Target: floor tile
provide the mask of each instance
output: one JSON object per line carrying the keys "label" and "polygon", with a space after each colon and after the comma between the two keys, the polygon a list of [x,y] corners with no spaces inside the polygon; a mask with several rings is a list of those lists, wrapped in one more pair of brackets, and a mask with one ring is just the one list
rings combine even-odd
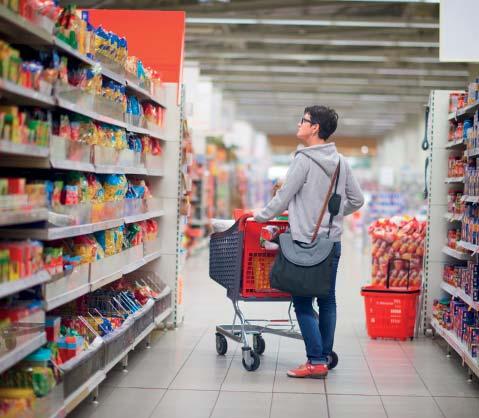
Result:
{"label": "floor tile", "polygon": [[479,416],[479,399],[475,398],[442,397],[435,397],[436,400],[440,408],[446,417],[447,418],[473,418]]}
{"label": "floor tile", "polygon": [[211,418],[263,418],[269,417],[272,393],[240,392],[221,392],[214,409]]}
{"label": "floor tile", "polygon": [[201,352],[194,352],[189,358],[169,387],[173,389],[220,390],[222,384],[226,376],[234,356],[221,356],[214,354],[205,354]]}
{"label": "floor tile", "polygon": [[330,418],[387,418],[387,416],[379,396],[363,396],[341,395],[328,395],[328,401],[330,414]]}
{"label": "floor tile", "polygon": [[435,401],[433,397],[412,397],[390,396],[383,396],[382,400],[388,416],[390,418],[415,418],[419,417],[424,418],[445,418]]}
{"label": "floor tile", "polygon": [[265,392],[272,393],[276,367],[276,357],[272,358],[262,355],[260,367],[256,371],[252,372],[245,370],[242,364],[242,357],[239,355],[234,357],[221,389],[227,391],[246,391]]}
{"label": "floor tile", "polygon": [[374,376],[374,380],[380,395],[391,395],[414,396],[430,396],[430,393],[418,375],[411,375],[407,376],[401,375],[394,375],[390,375]]}
{"label": "floor tile", "polygon": [[281,393],[273,393],[271,412],[270,418],[289,418],[293,417],[310,418],[327,417],[328,413],[326,399],[326,395],[314,394],[303,394]]}
{"label": "floor tile", "polygon": [[87,405],[86,407],[81,406],[69,416],[76,418],[104,418],[108,416],[118,418],[130,418],[133,416],[136,418],[148,418],[160,401],[165,392],[164,390],[150,389],[116,388],[107,396],[101,396],[99,404],[92,407]]}
{"label": "floor tile", "polygon": [[360,375],[347,375],[339,369],[330,372],[325,382],[326,388],[326,392],[330,394],[369,395],[379,395],[372,377],[370,374]]}
{"label": "floor tile", "polygon": [[150,418],[174,418],[178,417],[199,418],[209,418],[214,407],[219,394],[219,391],[201,391],[179,390],[168,390],[153,412]]}

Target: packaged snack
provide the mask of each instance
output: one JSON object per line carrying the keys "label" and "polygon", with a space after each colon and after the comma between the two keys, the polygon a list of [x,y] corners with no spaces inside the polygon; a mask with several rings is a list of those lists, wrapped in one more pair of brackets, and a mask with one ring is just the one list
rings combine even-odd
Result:
{"label": "packaged snack", "polygon": [[87,177],[88,189],[88,196],[87,200],[96,203],[102,203],[105,199],[104,190],[102,185],[95,174],[89,172],[86,177]]}
{"label": "packaged snack", "polygon": [[79,200],[80,203],[84,203],[88,201],[88,183],[86,177],[83,173],[79,172],[69,172],[67,179],[67,186],[76,186]]}
{"label": "packaged snack", "polygon": [[82,257],[82,263],[91,263],[95,261],[97,256],[98,246],[97,241],[92,236],[88,235],[76,237],[73,238],[74,247],[73,245],[74,255]]}
{"label": "packaged snack", "polygon": [[127,180],[125,175],[109,174],[104,177],[103,185],[104,189],[105,197],[105,201],[116,201],[121,200],[124,198],[127,191]]}

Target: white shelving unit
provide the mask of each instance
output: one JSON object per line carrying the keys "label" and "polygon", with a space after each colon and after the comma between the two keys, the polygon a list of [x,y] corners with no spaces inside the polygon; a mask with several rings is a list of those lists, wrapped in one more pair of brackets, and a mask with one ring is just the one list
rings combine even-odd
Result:
{"label": "white shelving unit", "polygon": [[[157,241],[145,243],[139,248],[124,251],[118,258],[122,259],[123,264],[113,266],[113,256],[103,259],[105,274],[99,277],[94,276],[93,265],[81,265],[69,276],[51,277],[44,271],[30,278],[0,285],[0,299],[33,286],[43,286],[44,310],[49,311],[110,283],[130,273],[138,271],[155,273],[166,285],[159,299],[164,298],[166,304],[171,296],[171,304],[165,307],[122,354],[99,370],[64,400],[64,405],[54,416],[62,416],[70,412],[103,381],[108,370],[127,357],[129,352],[150,334],[157,326],[166,325],[173,327],[178,323],[177,288],[180,236],[180,218],[179,214],[180,194],[181,118],[181,108],[178,102],[178,84],[164,82],[161,93],[157,97],[120,73],[83,55],[41,28],[36,26],[0,4],[0,38],[11,38],[13,32],[17,42],[34,48],[37,46],[55,48],[60,52],[99,69],[103,75],[126,86],[128,94],[134,94],[141,100],[150,100],[166,109],[163,127],[139,127],[69,101],[57,94],[52,97],[20,86],[0,78],[0,93],[4,99],[19,105],[32,105],[48,109],[64,109],[144,135],[148,135],[161,141],[163,162],[161,167],[110,165],[99,165],[89,161],[71,161],[59,158],[52,148],[16,144],[0,139],[0,167],[17,167],[49,170],[50,168],[101,173],[123,173],[147,177],[153,196],[162,203],[144,213],[130,215],[95,223],[62,227],[30,227],[24,224],[48,220],[48,209],[42,208],[26,211],[2,212],[0,223],[0,238],[28,238],[48,241],[86,234],[152,218],[158,219],[159,235]],[[4,371],[47,342],[43,330],[23,344],[0,357],[0,372]],[[135,314],[130,326],[141,316]]]}
{"label": "white shelving unit", "polygon": [[[477,103],[453,114],[448,113],[450,91],[433,90],[429,99],[429,117],[427,129],[430,146],[428,182],[428,226],[426,238],[426,252],[424,260],[424,278],[425,294],[423,306],[424,329],[432,328],[435,333],[445,339],[451,349],[457,352],[471,372],[479,376],[478,360],[473,358],[469,353],[467,348],[453,332],[442,328],[432,315],[432,307],[434,299],[439,299],[447,294],[461,299],[473,309],[479,309],[479,303],[475,302],[463,290],[450,285],[443,281],[443,272],[445,263],[463,263],[472,259],[479,250],[479,246],[459,240],[456,245],[468,251],[462,252],[446,246],[448,230],[458,228],[463,219],[463,215],[454,215],[448,212],[447,200],[449,189],[463,190],[464,178],[446,178],[448,167],[448,158],[451,152],[465,152],[466,146],[462,139],[448,143],[449,120],[461,120],[472,115],[478,107]],[[463,196],[462,202],[478,203],[477,197]]]}

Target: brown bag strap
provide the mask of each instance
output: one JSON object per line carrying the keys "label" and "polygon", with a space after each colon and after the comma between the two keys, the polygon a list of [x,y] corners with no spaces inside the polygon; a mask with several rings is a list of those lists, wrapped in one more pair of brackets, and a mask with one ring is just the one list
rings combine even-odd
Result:
{"label": "brown bag strap", "polygon": [[323,220],[329,201],[331,197],[332,191],[338,175],[340,168],[341,160],[339,160],[338,164],[331,181],[327,195],[325,200],[314,231],[311,243],[313,243],[316,239],[318,235],[319,229]]}

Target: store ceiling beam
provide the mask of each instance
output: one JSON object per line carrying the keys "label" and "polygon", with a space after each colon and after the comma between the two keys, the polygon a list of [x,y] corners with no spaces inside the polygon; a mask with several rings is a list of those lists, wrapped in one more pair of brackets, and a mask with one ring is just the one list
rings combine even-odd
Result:
{"label": "store ceiling beam", "polygon": [[305,45],[322,46],[345,47],[371,47],[394,48],[439,48],[439,42],[433,41],[382,40],[378,39],[373,40],[367,39],[327,39],[315,38],[308,36],[265,36],[261,34],[254,34],[236,33],[232,35],[223,34],[219,37],[218,34],[187,34],[186,41],[192,44],[192,48],[197,42],[210,42],[234,44],[244,44],[244,42],[279,45]]}
{"label": "store ceiling beam", "polygon": [[272,93],[279,97],[283,96],[298,97],[318,97],[341,100],[350,100],[348,99],[370,102],[370,101],[385,102],[397,102],[401,101],[424,102],[429,95],[429,91],[425,92],[407,91],[390,94],[386,92],[383,93],[379,92],[372,93],[366,90],[362,90],[354,92],[347,91],[343,92],[335,90],[327,91],[314,91],[307,89],[302,91],[298,89],[272,91],[266,87],[259,86],[255,90],[254,86],[240,85],[234,87],[231,85],[223,89],[224,92],[237,92],[243,95],[248,95],[252,97],[256,94],[256,97],[263,96],[263,93],[269,94]]}
{"label": "store ceiling beam", "polygon": [[201,60],[203,62],[213,62],[226,59],[233,60],[241,59],[256,60],[265,60],[274,61],[278,60],[285,61],[322,61],[345,62],[360,62],[383,63],[398,62],[422,64],[440,64],[439,56],[427,56],[423,55],[413,56],[391,55],[357,54],[304,53],[278,52],[257,51],[234,52],[223,50],[218,51],[210,50],[194,50],[185,52],[185,58]]}
{"label": "store ceiling beam", "polygon": [[372,77],[366,78],[360,74],[358,77],[321,77],[305,76],[300,73],[294,73],[287,76],[275,75],[262,75],[254,73],[248,74],[230,74],[222,72],[216,72],[204,71],[203,74],[211,78],[214,82],[223,83],[237,82],[254,83],[280,83],[300,85],[302,84],[315,85],[334,85],[338,84],[342,86],[350,85],[357,86],[371,85],[389,87],[391,86],[439,88],[464,88],[465,85],[463,80],[438,79],[408,78],[399,78],[395,77],[387,78],[378,78]]}
{"label": "store ceiling beam", "polygon": [[235,72],[290,73],[314,74],[355,75],[363,75],[372,76],[376,75],[385,76],[418,77],[448,77],[457,78],[462,77],[466,78],[470,76],[466,66],[454,64],[450,66],[441,65],[441,67],[433,66],[395,67],[382,67],[359,64],[338,65],[332,66],[326,65],[322,66],[306,65],[286,65],[279,63],[272,65],[267,65],[263,63],[253,63],[226,63],[222,62],[214,63],[201,62],[200,65],[202,72],[214,71]]}
{"label": "store ceiling beam", "polygon": [[277,26],[321,27],[350,28],[383,28],[414,29],[439,30],[439,23],[432,21],[418,21],[392,20],[388,21],[380,20],[352,20],[318,19],[267,19],[252,17],[233,17],[235,18],[217,16],[217,17],[207,15],[205,16],[186,17],[186,21],[187,25],[254,25]]}
{"label": "store ceiling beam", "polygon": [[[313,91],[321,93],[325,92],[330,93],[352,93],[357,94],[366,93],[410,95],[429,95],[431,87],[425,86],[413,86],[390,85],[384,84],[376,85],[372,83],[353,84],[347,83],[330,83],[311,80],[307,82],[292,78],[288,82],[271,79],[266,81],[251,79],[247,81],[239,80],[231,80],[223,81],[213,77],[214,82],[221,87],[225,91],[246,89],[250,91],[254,89],[262,91],[266,89],[285,92],[290,91]],[[448,89],[455,87],[444,84],[440,87]]]}

